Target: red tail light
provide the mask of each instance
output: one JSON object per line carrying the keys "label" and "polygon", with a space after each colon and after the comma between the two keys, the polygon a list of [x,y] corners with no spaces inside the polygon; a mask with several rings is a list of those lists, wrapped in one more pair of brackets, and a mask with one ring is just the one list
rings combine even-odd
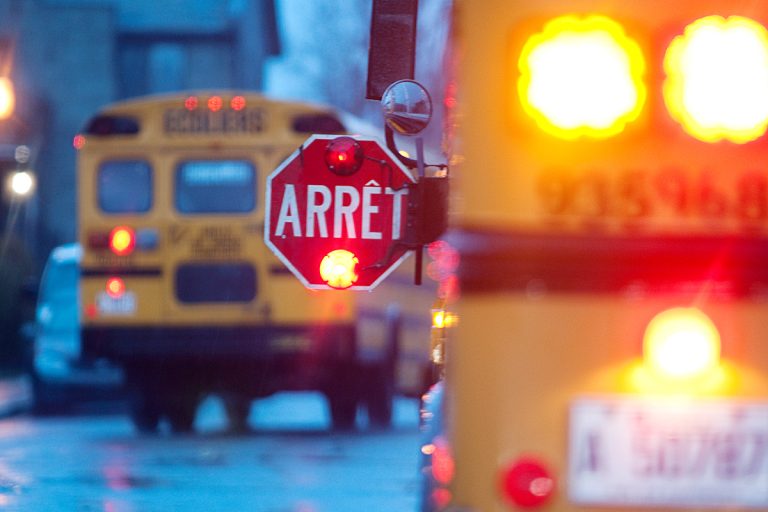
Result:
{"label": "red tail light", "polygon": [[109,249],[115,254],[119,256],[123,256],[131,254],[135,247],[136,238],[134,230],[132,228],[124,226],[118,226],[111,231],[109,237]]}
{"label": "red tail light", "polygon": [[530,508],[540,506],[547,502],[553,493],[555,485],[554,479],[544,464],[535,458],[525,457],[516,460],[503,471],[501,484],[504,497],[510,502],[520,507]]}
{"label": "red tail light", "polygon": [[449,485],[453,480],[455,468],[454,461],[450,447],[446,439],[442,437],[437,437],[434,442],[434,450],[432,454],[432,465],[431,469],[434,480],[442,485]]}
{"label": "red tail light", "polygon": [[125,292],[125,283],[121,278],[117,277],[112,277],[107,280],[106,287],[106,293],[111,297],[115,299],[122,297]]}

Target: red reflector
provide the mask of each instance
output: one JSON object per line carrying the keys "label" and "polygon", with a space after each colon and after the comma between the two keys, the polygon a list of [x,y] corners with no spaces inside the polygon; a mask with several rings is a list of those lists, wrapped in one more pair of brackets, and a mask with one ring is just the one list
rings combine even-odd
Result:
{"label": "red reflector", "polygon": [[361,145],[354,139],[350,137],[339,137],[331,140],[326,149],[325,160],[327,167],[333,172],[342,176],[347,176],[356,172],[362,164],[364,156]]}
{"label": "red reflector", "polygon": [[112,230],[109,236],[109,246],[113,253],[120,256],[128,255],[132,252],[135,246],[135,234],[132,228],[123,226],[118,226]]}
{"label": "red reflector", "polygon": [[106,249],[110,247],[110,233],[98,233],[90,233],[87,238],[87,246],[92,249]]}
{"label": "red reflector", "polygon": [[111,297],[116,299],[121,297],[125,291],[125,283],[121,278],[117,277],[112,277],[107,280],[106,287],[106,293]]}
{"label": "red reflector", "polygon": [[553,493],[555,485],[553,477],[543,463],[534,458],[524,457],[513,462],[508,468],[503,471],[501,484],[504,497],[513,504],[522,507],[536,507],[542,505],[550,498]]}

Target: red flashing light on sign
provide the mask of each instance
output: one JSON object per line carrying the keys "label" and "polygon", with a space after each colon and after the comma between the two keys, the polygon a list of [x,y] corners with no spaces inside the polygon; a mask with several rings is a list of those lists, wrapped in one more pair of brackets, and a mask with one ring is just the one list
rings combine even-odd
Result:
{"label": "red flashing light on sign", "polygon": [[359,169],[362,164],[364,156],[360,144],[354,139],[350,137],[339,137],[330,141],[326,149],[325,160],[326,164],[331,171],[342,176],[348,176],[355,173]]}
{"label": "red flashing light on sign", "polygon": [[197,109],[199,102],[198,97],[194,96],[187,97],[184,103],[185,108],[190,111]]}
{"label": "red flashing light on sign", "polygon": [[133,250],[135,246],[135,233],[130,227],[120,226],[115,228],[110,232],[109,241],[109,247],[113,253],[119,256],[124,256],[130,254]]}
{"label": "red flashing light on sign", "polygon": [[321,277],[329,286],[339,289],[344,289],[353,285],[358,279],[356,268],[359,262],[357,257],[349,251],[340,249],[329,252],[323,259],[320,265],[320,273]]}

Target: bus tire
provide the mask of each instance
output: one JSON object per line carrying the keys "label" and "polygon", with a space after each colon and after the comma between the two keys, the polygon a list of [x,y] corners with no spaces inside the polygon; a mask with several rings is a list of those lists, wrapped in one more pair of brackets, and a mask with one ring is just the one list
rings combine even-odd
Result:
{"label": "bus tire", "polygon": [[332,427],[334,430],[345,431],[353,430],[356,426],[357,406],[357,401],[348,390],[338,390],[335,392],[330,393],[327,397],[328,404],[330,412]]}
{"label": "bus tire", "polygon": [[156,401],[151,399],[146,393],[138,393],[131,399],[130,417],[136,430],[141,434],[152,434],[157,432],[161,415],[159,405]]}
{"label": "bus tire", "polygon": [[221,396],[227,416],[228,422],[228,427],[231,432],[240,433],[248,431],[248,420],[251,404],[251,400],[244,395],[232,393]]}
{"label": "bus tire", "polygon": [[366,373],[368,381],[366,388],[366,405],[370,426],[378,428],[387,428],[391,426],[393,413],[394,387],[394,382],[393,373],[389,365],[383,364],[372,367]]}
{"label": "bus tire", "polygon": [[355,428],[359,398],[359,368],[352,362],[337,363],[333,376],[333,381],[328,383],[325,392],[333,430],[349,431]]}
{"label": "bus tire", "polygon": [[372,427],[381,428],[391,427],[393,414],[393,404],[396,388],[396,379],[397,363],[399,358],[401,330],[401,314],[398,306],[390,306],[387,310],[384,328],[386,345],[383,357],[380,361],[365,366],[363,374],[365,379],[364,389],[366,393],[364,397],[368,414],[369,423]]}
{"label": "bus tire", "polygon": [[171,399],[166,403],[165,414],[170,424],[171,430],[174,434],[181,434],[193,432],[197,406],[197,400],[191,397],[179,397],[176,399]]}

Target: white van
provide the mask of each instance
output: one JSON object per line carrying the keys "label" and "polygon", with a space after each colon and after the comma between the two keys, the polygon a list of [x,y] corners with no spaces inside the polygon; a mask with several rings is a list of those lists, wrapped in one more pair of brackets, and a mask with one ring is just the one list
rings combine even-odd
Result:
{"label": "white van", "polygon": [[33,356],[30,370],[32,382],[34,411],[47,412],[66,409],[83,400],[116,398],[121,394],[122,380],[121,371],[103,361],[86,361],[81,358],[81,347],[79,314],[80,306],[78,282],[82,252],[79,244],[71,243],[56,247],[49,256],[42,275],[37,300],[36,315],[33,333]]}

